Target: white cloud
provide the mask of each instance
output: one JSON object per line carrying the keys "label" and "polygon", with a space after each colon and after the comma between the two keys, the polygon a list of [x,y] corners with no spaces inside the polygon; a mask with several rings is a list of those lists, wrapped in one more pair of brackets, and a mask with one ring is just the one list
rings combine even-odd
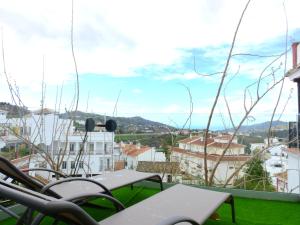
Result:
{"label": "white cloud", "polygon": [[[279,115],[283,113],[281,120],[292,120],[296,117],[297,107],[297,100],[296,85],[290,81],[286,79],[284,85],[283,90],[279,104],[276,113],[274,120],[278,119]],[[251,114],[253,116],[258,119],[270,120],[273,111],[277,100],[280,89],[280,85],[277,85],[274,89],[270,91],[267,95],[263,97],[255,107]],[[233,89],[227,97],[228,104],[233,117],[237,119],[237,122],[244,114],[244,94],[243,90],[239,90],[235,91]],[[228,120],[228,114],[223,97],[220,100],[218,106],[220,114],[221,112]],[[248,95],[246,104],[248,109],[251,101]],[[252,95],[253,102],[256,98],[255,91]],[[290,100],[289,98],[291,89],[293,89]],[[285,104],[286,108],[284,110]]]}
{"label": "white cloud", "polygon": [[198,79],[202,77],[195,73],[186,73],[184,74],[174,74],[164,75],[156,76],[155,79],[160,80],[168,81],[173,80],[189,80]]}
{"label": "white cloud", "polygon": [[140,89],[136,88],[132,90],[132,93],[137,94],[141,94],[143,91]]}
{"label": "white cloud", "polygon": [[171,104],[166,106],[160,111],[163,113],[167,113],[165,114],[170,113],[180,113],[182,112],[182,108],[177,104]]}
{"label": "white cloud", "polygon": [[[178,49],[212,46],[218,46],[225,43],[230,43],[237,20],[246,1],[237,2],[216,0],[207,2],[192,0],[187,2],[179,1],[162,1],[155,0],[150,2],[130,0],[125,2],[119,1],[104,1],[74,2],[74,42],[79,72],[84,73],[104,74],[116,76],[138,76],[134,69],[153,64],[169,65],[177,61],[182,54]],[[8,70],[20,83],[25,84],[39,81],[41,77],[43,55],[45,55],[46,63],[46,78],[49,84],[59,83],[63,80],[75,79],[69,75],[75,72],[71,55],[70,40],[71,1],[30,1],[22,2],[1,0],[1,23],[4,33]],[[285,30],[282,1],[267,0],[269,1],[252,1],[244,19],[237,43],[258,43],[283,34]],[[290,30],[298,27],[299,15],[297,11],[300,3],[295,0],[288,0],[286,4]],[[182,79],[192,79],[191,75],[184,75]]]}
{"label": "white cloud", "polygon": [[[164,0],[142,1],[138,0],[118,1],[74,1],[74,48],[79,74],[91,73],[119,77],[141,76],[137,69],[153,65],[169,66],[178,64],[181,58],[185,54],[182,50],[194,48],[216,48],[210,52],[205,52],[204,57],[215,58],[226,55],[229,50],[223,46],[230,44],[239,17],[246,1],[214,0],[207,1],[193,0],[184,1],[178,0]],[[71,1],[32,1],[0,0],[0,25],[3,29],[3,33],[7,72],[18,85],[27,105],[38,107],[40,102],[41,83],[43,72],[43,57],[44,61],[45,81],[48,86],[52,86],[74,82],[74,63],[72,58],[70,40]],[[242,23],[240,31],[237,37],[237,48],[242,50],[244,46],[256,46],[264,42],[285,34],[285,21],[283,11],[282,0],[267,0],[263,1],[252,1]],[[124,100],[118,104],[118,112],[137,114],[146,112],[169,113],[188,113],[186,109],[178,103],[168,105],[164,107],[142,106]],[[300,7],[300,0],[285,0],[290,32],[299,27],[300,15],[298,12]],[[195,73],[179,73],[163,75],[155,78],[161,80],[192,80],[200,77]],[[96,111],[111,113],[114,108],[115,102],[104,98],[90,101],[94,103],[101,102],[102,109],[90,109]],[[263,64],[250,62],[243,65],[243,72],[257,75],[256,69]],[[234,113],[240,113],[242,104],[240,96],[236,94],[237,98],[232,100],[233,104],[232,109]],[[11,100],[1,78],[0,94],[2,99]],[[195,113],[205,113],[209,112],[209,107],[195,106]],[[235,72],[240,62],[234,59],[231,64],[231,73]],[[263,113],[269,104],[265,103],[258,111]],[[55,96],[47,97],[46,101],[50,103],[55,101]],[[213,82],[217,80],[213,77],[205,79]],[[134,89],[133,93],[139,94],[141,89]],[[199,67],[206,66],[203,62],[199,62]],[[212,66],[220,67],[224,62]],[[4,66],[0,61],[1,72]],[[80,108],[85,109],[85,103]]]}

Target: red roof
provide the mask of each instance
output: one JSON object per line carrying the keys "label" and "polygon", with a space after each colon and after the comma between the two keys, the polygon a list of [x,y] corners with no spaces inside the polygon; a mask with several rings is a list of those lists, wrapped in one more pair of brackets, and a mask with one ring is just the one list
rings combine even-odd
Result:
{"label": "red roof", "polygon": [[[204,158],[204,153],[202,152],[193,152],[185,150],[180,148],[175,147],[170,151],[172,151],[186,155],[195,157],[200,158]],[[252,156],[244,155],[225,155],[222,160],[223,161],[246,161],[250,159],[251,157]],[[216,161],[219,159],[220,155],[214,154],[207,154],[207,159],[212,161]]]}
{"label": "red roof", "polygon": [[125,145],[121,145],[121,150],[123,153],[124,154],[128,156],[135,157],[147,151],[151,150],[151,147],[147,146],[141,146],[130,144],[123,144]]}
{"label": "red roof", "polygon": [[20,158],[19,158],[11,160],[12,165],[13,164],[17,164],[21,162],[25,162],[23,163],[27,162],[25,163],[29,162],[30,157],[33,157],[29,155],[28,155]]}
{"label": "red roof", "polygon": [[289,148],[285,150],[286,152],[298,155],[300,155],[300,150],[297,148]]}
{"label": "red roof", "polygon": [[[229,135],[224,135],[215,137],[215,139],[214,138],[208,138],[207,140],[207,144],[209,147],[222,148],[222,149],[226,148],[227,144],[227,143],[216,142],[215,140],[216,139],[225,140],[231,140],[232,136],[232,135],[227,134]],[[204,146],[205,143],[204,140],[201,140],[201,137],[197,136],[198,137],[192,137],[184,139],[179,141],[179,143],[191,144],[193,145]],[[245,147],[244,145],[233,143],[231,143],[230,146],[230,148],[241,148]]]}
{"label": "red roof", "polygon": [[[192,144],[197,145],[204,146],[205,143],[204,140],[202,142],[199,138],[199,140],[196,140],[192,142]],[[210,138],[207,139],[207,144],[210,144],[214,142],[214,140]]]}
{"label": "red roof", "polygon": [[[227,147],[228,143],[227,143],[214,142],[210,144],[209,147],[212,147],[225,149]],[[233,143],[231,143],[230,146],[230,148],[241,148],[245,147],[244,145]]]}
{"label": "red roof", "polygon": [[195,141],[199,139],[200,141],[200,137],[198,136],[193,136],[195,137],[191,137],[183,139],[178,141],[180,143],[189,143],[193,141]]}
{"label": "red roof", "polygon": [[225,135],[223,134],[220,136],[215,137],[218,139],[225,140],[231,140],[232,139],[232,135],[226,134]]}

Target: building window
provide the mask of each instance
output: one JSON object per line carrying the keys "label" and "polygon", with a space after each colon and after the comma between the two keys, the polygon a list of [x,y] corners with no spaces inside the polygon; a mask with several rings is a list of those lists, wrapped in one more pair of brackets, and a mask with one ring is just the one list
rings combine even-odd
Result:
{"label": "building window", "polygon": [[71,161],[71,169],[75,169],[75,161]]}
{"label": "building window", "polygon": [[79,150],[82,151],[80,150],[84,151],[84,146],[81,142],[79,145]]}
{"label": "building window", "polygon": [[89,153],[92,154],[93,154],[94,150],[94,143],[90,143],[89,146]]}
{"label": "building window", "polygon": [[67,163],[68,162],[64,161],[62,163],[62,169],[66,169],[67,167]]}
{"label": "building window", "polygon": [[30,127],[24,126],[26,127],[20,127],[20,135],[31,135],[31,127]]}
{"label": "building window", "polygon": [[107,169],[110,169],[110,160],[111,159],[107,158]]}
{"label": "building window", "polygon": [[104,150],[105,154],[110,154],[112,150],[112,146],[111,143],[104,143]]}
{"label": "building window", "polygon": [[79,164],[79,168],[82,169],[83,169],[83,161],[80,161]]}
{"label": "building window", "polygon": [[70,153],[75,153],[75,143],[70,143]]}
{"label": "building window", "polygon": [[103,169],[103,159],[100,159],[99,166],[99,171],[102,171]]}

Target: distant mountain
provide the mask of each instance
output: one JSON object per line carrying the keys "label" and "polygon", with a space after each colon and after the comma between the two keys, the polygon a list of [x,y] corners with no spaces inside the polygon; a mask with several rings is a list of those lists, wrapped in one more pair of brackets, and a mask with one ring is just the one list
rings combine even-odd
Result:
{"label": "distant mountain", "polygon": [[[266,138],[268,135],[268,130],[270,125],[270,121],[265,122],[256,124],[242,126],[239,130],[240,135],[246,134],[246,136],[250,135],[251,137],[255,137]],[[272,128],[271,135],[279,138],[288,139],[288,122],[280,121],[274,121],[272,124]],[[228,131],[232,132],[233,130],[234,129],[226,130],[226,133]],[[221,131],[224,132],[225,130],[223,130]],[[259,142],[261,141],[256,141]]]}
{"label": "distant mountain", "polygon": [[[265,122],[256,124],[243,126],[240,128],[240,132],[262,132],[268,130],[270,125],[270,121]],[[274,121],[273,120],[272,125],[273,130],[287,130],[288,128],[288,122],[280,121]]]}
{"label": "distant mountain", "polygon": [[97,123],[104,123],[105,120],[114,119],[117,123],[118,127],[117,129],[117,133],[155,133],[168,132],[170,128],[171,129],[174,130],[174,128],[170,126],[157,122],[145,119],[141,117],[112,117],[91,113],[87,113],[79,111],[74,111],[72,112],[60,114],[60,117],[63,118],[68,119],[66,118],[71,118],[79,120],[85,120],[88,118],[93,118],[96,122]]}
{"label": "distant mountain", "polygon": [[9,117],[19,117],[27,114],[31,112],[26,108],[28,107],[22,107],[5,102],[0,102],[0,110],[6,111],[8,112],[7,115]]}

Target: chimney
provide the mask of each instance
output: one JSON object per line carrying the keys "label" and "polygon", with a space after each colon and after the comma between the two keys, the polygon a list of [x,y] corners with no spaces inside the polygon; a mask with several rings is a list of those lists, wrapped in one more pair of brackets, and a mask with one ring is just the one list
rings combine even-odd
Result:
{"label": "chimney", "polygon": [[140,149],[141,148],[141,144],[139,143],[136,144],[137,149]]}
{"label": "chimney", "polygon": [[299,66],[300,62],[300,42],[296,42],[292,44],[292,49],[293,65],[293,69],[295,69]]}

